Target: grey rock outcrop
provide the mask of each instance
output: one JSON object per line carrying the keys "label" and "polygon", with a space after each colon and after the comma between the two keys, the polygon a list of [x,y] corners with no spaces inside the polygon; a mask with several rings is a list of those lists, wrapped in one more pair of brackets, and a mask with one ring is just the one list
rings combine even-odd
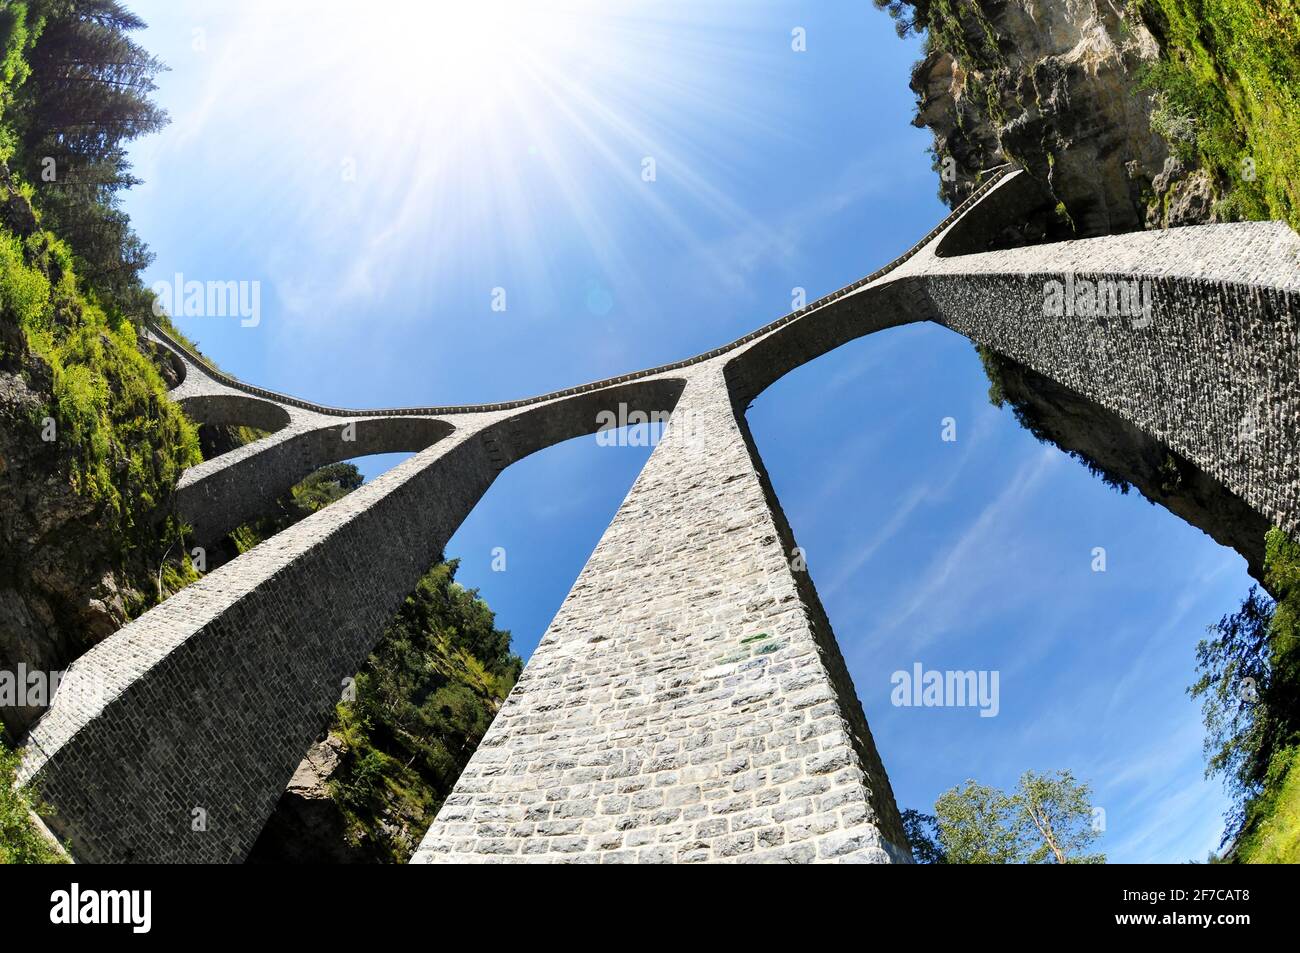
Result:
{"label": "grey rock outcrop", "polygon": [[360,863],[368,859],[363,849],[350,841],[345,819],[329,790],[330,780],[337,770],[345,748],[339,738],[327,736],[313,745],[295,771],[275,811],[268,820],[247,859],[248,863]]}
{"label": "grey rock outcrop", "polygon": [[1152,97],[1138,85],[1142,68],[1158,57],[1158,43],[1140,19],[1108,0],[979,0],[955,6],[958,18],[932,34],[932,51],[915,69],[911,84],[918,97],[917,125],[932,129],[937,157],[954,159],[953,175],[941,182],[942,195],[951,202],[966,197],[982,171],[1010,160],[1020,163],[1062,207],[1077,238],[1143,228],[1153,177],[1164,170],[1169,146],[1151,127]]}

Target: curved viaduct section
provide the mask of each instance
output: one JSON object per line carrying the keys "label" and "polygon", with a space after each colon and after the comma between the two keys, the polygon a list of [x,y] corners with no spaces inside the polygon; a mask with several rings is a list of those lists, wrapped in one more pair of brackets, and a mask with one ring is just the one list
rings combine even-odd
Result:
{"label": "curved viaduct section", "polygon": [[[487,405],[367,410],[328,408],[245,384],[213,369],[155,328],[186,371],[173,396],[199,421],[250,424],[274,433],[187,472],[177,491],[181,513],[206,539],[256,516],[294,482],[323,463],[395,448],[419,453],[376,480],[228,563],[119,631],[74,663],[49,711],[31,733],[20,781],[36,779],[57,812],[50,822],[81,860],[233,861],[245,856],[301,758],[394,611],[501,470],[535,450],[597,429],[601,411],[673,411],[673,421],[554,619],[523,675],[421,845],[417,861],[908,861],[910,857],[884,769],[813,583],[790,557],[795,543],[743,418],[747,403],[787,372],[854,338],[912,321],[935,320],[1061,382],[1169,444],[1285,530],[1300,531],[1297,323],[1300,318],[1300,238],[1277,222],[1213,226],[985,252],[1000,229],[1040,201],[1025,175],[1002,170],[908,253],[882,270],[722,348],[681,362],[534,398]],[[1079,304],[1125,281],[1141,290],[1139,314],[1098,316],[1046,307],[1055,281]]]}

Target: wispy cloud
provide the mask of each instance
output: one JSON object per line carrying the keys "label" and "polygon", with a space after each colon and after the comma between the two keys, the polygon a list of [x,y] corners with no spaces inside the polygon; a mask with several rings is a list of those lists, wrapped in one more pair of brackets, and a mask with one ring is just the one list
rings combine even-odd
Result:
{"label": "wispy cloud", "polygon": [[[995,577],[1003,572],[1001,560],[981,557],[981,551],[993,548],[1006,552],[1014,535],[1015,514],[1037,490],[1047,473],[1064,458],[1054,449],[1044,448],[1035,452],[1022,464],[995,499],[985,506],[978,515],[918,576],[920,582],[879,615],[879,623],[870,632],[870,642],[898,645],[900,636],[907,652],[915,654],[957,625],[970,626],[973,622],[972,610],[977,610]],[[1005,601],[998,606],[999,612],[1006,609]],[[859,652],[867,647],[859,642]]]}
{"label": "wispy cloud", "polygon": [[961,479],[971,459],[978,453],[983,439],[992,428],[993,413],[986,410],[976,415],[972,429],[958,457],[957,463],[948,470],[945,478],[936,484],[922,482],[912,487],[904,498],[895,506],[888,519],[857,549],[838,562],[838,570],[826,586],[826,595],[832,596],[853,582],[868,562],[906,527],[921,506],[947,498]]}
{"label": "wispy cloud", "polygon": [[1205,619],[1198,616],[1196,623],[1189,620],[1193,611],[1201,608],[1212,584],[1238,568],[1239,558],[1225,550],[1213,550],[1202,557],[1200,565],[1188,572],[1187,581],[1170,605],[1162,624],[1153,629],[1138,624],[1134,630],[1117,634],[1116,656],[1123,658],[1122,675],[1110,689],[1106,712],[1108,716],[1132,706],[1136,698],[1147,690],[1155,673],[1164,671],[1168,666],[1159,665],[1162,656],[1167,654],[1172,635],[1177,632],[1199,633],[1204,630]]}
{"label": "wispy cloud", "polygon": [[1222,814],[1228,802],[1220,784],[1202,781],[1203,764],[1200,757],[1201,726],[1194,720],[1171,719],[1163,728],[1159,743],[1126,751],[1091,771],[1096,803],[1106,809],[1108,830],[1106,847],[1109,859],[1116,862],[1175,862],[1204,859],[1206,853],[1217,846],[1223,830]]}

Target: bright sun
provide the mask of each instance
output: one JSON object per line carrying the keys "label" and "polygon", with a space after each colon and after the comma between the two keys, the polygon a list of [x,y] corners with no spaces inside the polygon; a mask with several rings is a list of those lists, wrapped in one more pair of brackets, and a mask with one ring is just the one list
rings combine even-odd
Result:
{"label": "bright sun", "polygon": [[[642,274],[638,249],[609,240],[608,210],[624,204],[651,227],[687,245],[697,239],[683,209],[767,241],[764,224],[735,206],[723,173],[748,156],[736,154],[734,130],[767,129],[772,102],[751,97],[760,61],[720,43],[736,28],[717,22],[719,7],[694,0],[395,0],[381,11],[352,0],[250,0],[248,13],[215,60],[209,83],[212,108],[259,116],[276,106],[274,127],[258,134],[269,166],[286,179],[313,170],[316,207],[302,206],[314,223],[340,223],[320,240],[327,249],[354,240],[359,248],[339,286],[372,295],[382,287],[394,246],[418,247],[429,262],[463,261],[472,252],[485,262],[508,259],[540,282],[548,280],[557,234],[587,244],[602,273],[632,287]],[[672,174],[663,188],[647,187],[646,161]],[[285,35],[295,36],[293,70],[280,69]]]}
{"label": "bright sun", "polygon": [[566,65],[582,58],[583,24],[599,8],[596,0],[430,0],[413,8],[405,26],[394,36],[386,30],[387,44],[393,47],[383,58],[405,88],[398,94],[460,112],[467,108],[480,109],[497,105],[504,96],[516,99],[527,96],[538,71],[564,70]]}

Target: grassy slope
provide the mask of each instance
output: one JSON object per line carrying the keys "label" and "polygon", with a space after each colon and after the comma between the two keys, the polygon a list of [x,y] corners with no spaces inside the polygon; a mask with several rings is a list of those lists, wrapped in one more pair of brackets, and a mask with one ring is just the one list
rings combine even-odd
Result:
{"label": "grassy slope", "polygon": [[1220,211],[1229,218],[1284,220],[1300,230],[1300,57],[1300,0],[1140,0],[1141,10],[1161,35],[1165,50],[1160,63],[1149,73],[1148,84],[1160,94],[1164,107],[1157,113],[1156,124],[1182,157],[1209,168],[1225,189]]}
{"label": "grassy slope", "polygon": [[1300,747],[1289,749],[1273,759],[1265,792],[1248,806],[1246,831],[1238,843],[1232,859],[1244,863],[1300,863]]}

